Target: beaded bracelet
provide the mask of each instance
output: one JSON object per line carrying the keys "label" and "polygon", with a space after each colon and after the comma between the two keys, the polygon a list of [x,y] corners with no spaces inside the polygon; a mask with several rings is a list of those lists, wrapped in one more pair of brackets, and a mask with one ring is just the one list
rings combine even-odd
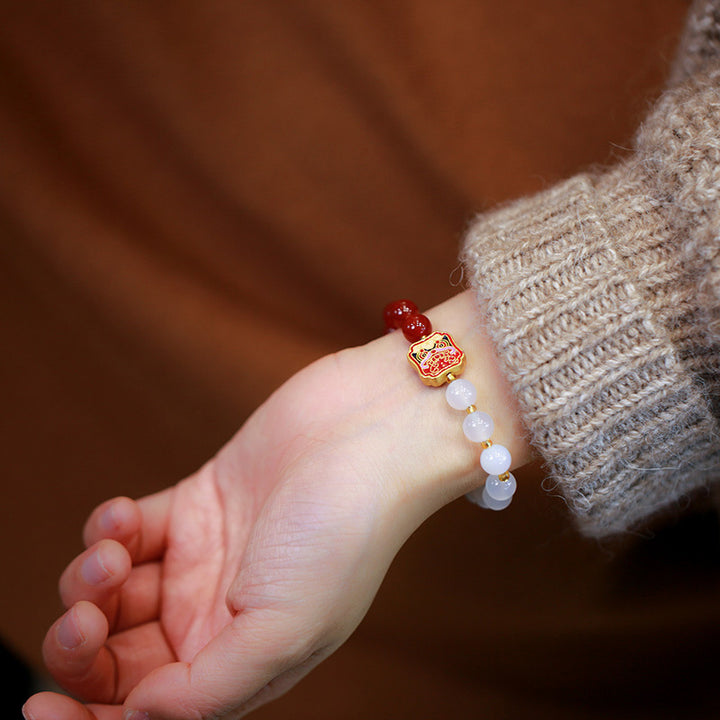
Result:
{"label": "beaded bracelet", "polygon": [[451,408],[467,412],[462,424],[463,431],[468,440],[481,445],[480,465],[488,475],[484,486],[465,495],[469,500],[482,507],[500,511],[509,505],[517,487],[516,479],[509,471],[511,460],[510,452],[504,446],[492,443],[491,436],[495,425],[490,415],[476,408],[477,390],[470,381],[458,378],[464,369],[466,360],[464,352],[458,347],[451,336],[445,332],[433,332],[429,318],[419,313],[416,305],[411,301],[403,299],[390,303],[384,309],[384,318],[387,332],[400,329],[411,344],[407,356],[411,365],[418,373],[423,383],[429,386],[440,387],[447,382],[446,399]]}

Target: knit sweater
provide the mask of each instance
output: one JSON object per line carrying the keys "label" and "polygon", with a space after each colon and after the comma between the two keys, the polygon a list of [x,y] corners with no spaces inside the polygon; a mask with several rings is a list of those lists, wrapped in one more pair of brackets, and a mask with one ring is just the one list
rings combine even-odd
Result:
{"label": "knit sweater", "polygon": [[639,130],[632,155],[608,171],[582,173],[542,193],[477,218],[465,239],[464,260],[505,371],[519,399],[534,444],[587,535],[601,536],[626,530],[657,511],[692,494],[720,476],[720,167],[720,0],[694,2],[667,88]]}

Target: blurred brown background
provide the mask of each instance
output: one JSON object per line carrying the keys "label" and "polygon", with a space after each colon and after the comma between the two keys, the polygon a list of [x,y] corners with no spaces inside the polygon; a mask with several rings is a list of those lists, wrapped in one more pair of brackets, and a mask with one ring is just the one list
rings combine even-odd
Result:
{"label": "blurred brown background", "polygon": [[[608,163],[626,151],[638,121],[660,91],[688,5],[684,0],[546,0],[480,0],[169,2],[30,1],[0,3],[0,290],[3,504],[0,526],[2,574],[1,638],[35,667],[44,630],[60,611],[55,585],[64,564],[79,550],[81,523],[95,503],[119,493],[139,497],[192,472],[231,435],[259,402],[293,372],[328,351],[369,340],[380,332],[379,312],[387,300],[408,295],[427,308],[456,291],[458,244],[473,213],[541,188],[592,163]],[[720,702],[714,683],[720,627],[717,523],[712,513],[674,522],[661,532],[605,546],[583,540],[574,531],[560,499],[542,491],[540,469],[519,474],[522,487],[510,511],[493,515],[459,501],[432,518],[402,550],[367,619],[347,645],[288,696],[257,713],[257,718],[661,718],[716,717]]]}

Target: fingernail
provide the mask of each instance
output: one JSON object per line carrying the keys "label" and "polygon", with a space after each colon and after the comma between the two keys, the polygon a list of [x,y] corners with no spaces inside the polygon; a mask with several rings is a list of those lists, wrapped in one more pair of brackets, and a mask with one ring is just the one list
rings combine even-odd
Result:
{"label": "fingernail", "polygon": [[67,650],[72,650],[80,646],[85,640],[85,639],[78,626],[72,609],[62,619],[57,629],[57,639],[60,645]]}
{"label": "fingernail", "polygon": [[150,720],[150,717],[148,713],[130,709],[124,711],[123,720]]}
{"label": "fingernail", "polygon": [[103,563],[99,551],[97,551],[86,558],[83,562],[80,571],[80,573],[85,582],[91,585],[98,585],[111,576]]}
{"label": "fingernail", "polygon": [[24,719],[27,720],[34,720],[33,716],[27,708],[27,702],[22,708],[22,714]]}
{"label": "fingernail", "polygon": [[116,503],[112,502],[101,515],[99,523],[103,531],[110,533],[116,530],[118,526],[117,518],[117,514],[115,511]]}

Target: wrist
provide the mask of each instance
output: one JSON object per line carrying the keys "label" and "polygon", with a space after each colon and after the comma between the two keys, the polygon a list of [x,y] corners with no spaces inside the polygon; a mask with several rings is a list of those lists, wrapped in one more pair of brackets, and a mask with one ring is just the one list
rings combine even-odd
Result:
{"label": "wrist", "polygon": [[[383,481],[390,494],[405,511],[414,509],[424,518],[448,502],[482,484],[486,476],[479,464],[480,447],[466,439],[462,431],[463,414],[449,407],[445,399],[444,387],[435,388],[424,385],[406,359],[408,344],[401,332],[396,331],[364,346],[347,351],[342,355],[362,384],[363,415],[377,434],[386,460],[383,469]],[[468,362],[462,376],[473,383],[478,391],[477,408],[490,414],[494,421],[493,441],[508,447],[513,459],[511,470],[529,462],[532,455],[517,403],[501,371],[493,346],[483,328],[475,301],[470,292],[465,292],[426,312],[436,329],[448,331],[466,354]]]}

